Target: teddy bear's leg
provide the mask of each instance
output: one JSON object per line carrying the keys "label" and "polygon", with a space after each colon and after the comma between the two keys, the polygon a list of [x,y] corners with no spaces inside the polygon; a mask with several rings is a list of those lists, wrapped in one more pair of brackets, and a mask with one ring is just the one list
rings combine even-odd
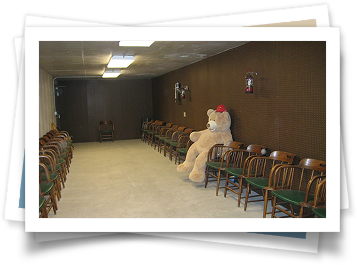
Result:
{"label": "teddy bear's leg", "polygon": [[195,142],[194,144],[192,144],[187,153],[186,156],[184,163],[181,164],[177,166],[177,171],[181,173],[187,173],[191,172],[193,168],[195,163],[196,157],[198,153]]}
{"label": "teddy bear's leg", "polygon": [[198,182],[203,182],[205,178],[205,172],[207,157],[209,150],[202,152],[197,156],[195,164],[193,169],[189,176],[189,178],[191,181]]}

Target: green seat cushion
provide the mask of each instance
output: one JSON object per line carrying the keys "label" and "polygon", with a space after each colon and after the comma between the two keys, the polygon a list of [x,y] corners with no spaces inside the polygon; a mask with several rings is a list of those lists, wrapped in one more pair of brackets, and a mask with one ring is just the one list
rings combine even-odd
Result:
{"label": "green seat cushion", "polygon": [[216,169],[220,168],[221,162],[208,161],[207,160],[206,165],[212,168]]}
{"label": "green seat cushion", "polygon": [[[276,190],[271,193],[278,198],[297,206],[299,206],[299,203],[304,202],[306,193],[302,191],[296,190]],[[313,201],[314,199],[314,195],[310,194],[309,193],[308,200],[309,201]]]}
{"label": "green seat cushion", "polygon": [[179,148],[178,147],[177,152],[182,153],[187,153],[187,148]]}
{"label": "green seat cushion", "polygon": [[101,133],[109,133],[113,132],[113,130],[102,130]]}
{"label": "green seat cushion", "polygon": [[315,208],[313,209],[313,213],[320,218],[326,218],[326,208],[324,207],[322,208]]}
{"label": "green seat cushion", "polygon": [[[62,168],[60,164],[56,164],[55,166],[55,170],[61,170],[61,168]],[[53,171],[52,168],[52,166],[47,166],[47,168],[49,171]],[[44,172],[44,169],[42,168],[39,170],[42,172]]]}
{"label": "green seat cushion", "polygon": [[46,200],[44,197],[39,197],[39,210],[41,210],[45,204]]}
{"label": "green seat cushion", "polygon": [[161,136],[159,135],[154,135],[155,138],[159,138]]}
{"label": "green seat cushion", "polygon": [[267,187],[269,183],[269,179],[268,178],[254,177],[249,177],[251,178],[246,178],[246,181],[250,184],[261,189],[264,189],[264,187]]}
{"label": "green seat cushion", "polygon": [[[206,165],[215,169],[219,169],[221,165],[221,162],[208,161],[207,163],[206,161]],[[225,163],[222,165],[224,166],[227,164]],[[233,164],[228,165],[231,167],[232,165]]]}
{"label": "green seat cushion", "polygon": [[[58,173],[57,172],[53,172],[51,173],[50,174],[50,180],[54,181],[55,180],[57,179],[58,175]],[[47,181],[46,174],[41,174],[41,177],[42,181]]]}
{"label": "green seat cushion", "polygon": [[[228,167],[224,169],[228,174],[235,176],[239,176],[243,175],[243,168]],[[251,174],[255,174],[254,170],[253,172],[252,170]]]}
{"label": "green seat cushion", "polygon": [[42,194],[44,193],[46,194],[51,193],[49,192],[53,189],[54,185],[52,182],[42,182],[44,183],[40,183],[40,189]]}
{"label": "green seat cushion", "polygon": [[171,144],[169,145],[176,146],[178,145],[178,142],[176,141],[174,141],[169,143]]}

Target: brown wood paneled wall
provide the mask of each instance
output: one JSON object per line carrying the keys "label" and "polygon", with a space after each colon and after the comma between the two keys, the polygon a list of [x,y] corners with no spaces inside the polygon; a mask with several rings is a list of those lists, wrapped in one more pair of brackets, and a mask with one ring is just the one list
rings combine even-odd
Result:
{"label": "brown wood paneled wall", "polygon": [[[175,123],[200,130],[204,129],[207,121],[206,111],[210,108],[215,108],[224,103],[232,118],[231,128],[234,140],[243,142],[246,146],[252,143],[266,145],[269,151],[280,150],[296,153],[298,159],[307,157],[326,160],[326,42],[289,42],[252,42],[153,79],[153,118]],[[245,74],[248,68],[259,74],[254,79],[254,94],[245,94]],[[174,86],[176,82],[190,86],[185,98],[176,103],[174,101]]]}

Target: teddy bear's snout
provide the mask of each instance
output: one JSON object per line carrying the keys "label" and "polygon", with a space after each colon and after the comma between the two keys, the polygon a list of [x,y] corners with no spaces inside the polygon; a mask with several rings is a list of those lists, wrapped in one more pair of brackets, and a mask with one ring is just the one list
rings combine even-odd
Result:
{"label": "teddy bear's snout", "polygon": [[217,127],[217,123],[214,121],[209,121],[206,126],[207,126],[208,129],[212,131],[214,131]]}

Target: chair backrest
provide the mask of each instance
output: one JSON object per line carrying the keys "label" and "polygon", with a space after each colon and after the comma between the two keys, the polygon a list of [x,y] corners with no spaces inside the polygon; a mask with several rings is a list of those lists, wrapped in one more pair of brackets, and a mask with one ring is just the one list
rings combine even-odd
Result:
{"label": "chair backrest", "polygon": [[114,123],[111,121],[100,121],[99,126],[99,131],[113,131],[114,129]]}
{"label": "chair backrest", "polygon": [[323,178],[323,180],[319,182],[316,186],[314,200],[313,207],[317,207],[326,206],[326,178]]}
{"label": "chair backrest", "polygon": [[[299,165],[282,165],[277,168],[274,173],[273,180],[273,184],[274,189],[290,189],[297,190],[306,191],[308,185],[310,185],[310,180],[317,176],[321,176],[325,175],[326,171],[326,162],[321,160],[306,158],[300,161]],[[314,192],[315,188],[314,186],[319,182],[317,181],[310,186],[309,192],[312,193]]]}
{"label": "chair backrest", "polygon": [[39,163],[39,180],[40,184],[42,182],[44,182],[41,176],[41,172],[45,172],[44,173],[46,177],[46,181],[49,182],[50,182],[50,177],[48,169],[46,165],[42,163]]}
{"label": "chair backrest", "polygon": [[240,168],[248,168],[249,161],[248,158],[252,158],[254,156],[262,156],[263,154],[263,150],[265,150],[265,146],[254,144],[250,144],[245,151],[245,149],[235,149],[231,151],[227,154],[229,157],[229,159],[227,159],[227,167],[229,162],[231,165],[232,163],[233,167]]}
{"label": "chair backrest", "polygon": [[273,174],[277,167],[277,166],[285,164],[292,164],[295,157],[295,154],[289,153],[290,152],[278,151],[273,151],[270,155],[269,157],[259,156],[254,157],[250,159],[248,167],[247,176],[252,177],[265,177],[267,178]]}
{"label": "chair backrest", "polygon": [[175,142],[178,141],[180,135],[184,133],[184,129],[185,131],[186,127],[181,126],[179,127],[178,128],[178,129],[172,133],[171,137],[171,141]]}
{"label": "chair backrest", "polygon": [[56,131],[58,131],[58,129],[54,123],[51,124],[53,130]]}
{"label": "chair backrest", "polygon": [[227,158],[225,157],[227,151],[231,151],[232,150],[242,148],[240,147],[244,144],[243,143],[234,141],[229,141],[226,145],[222,144],[217,144],[212,146],[209,151],[207,157],[207,161],[216,162],[218,162],[222,160],[222,157],[225,161]]}
{"label": "chair backrest", "polygon": [[184,134],[188,134],[188,135],[195,131],[195,129],[190,128],[186,128],[183,132]]}

